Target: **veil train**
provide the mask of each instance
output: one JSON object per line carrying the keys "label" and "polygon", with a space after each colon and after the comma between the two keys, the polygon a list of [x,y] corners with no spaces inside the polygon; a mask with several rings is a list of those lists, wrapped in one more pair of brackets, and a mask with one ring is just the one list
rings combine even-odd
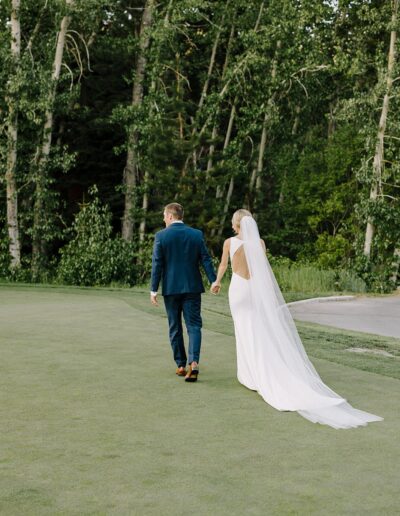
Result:
{"label": "veil train", "polygon": [[258,391],[265,401],[278,410],[296,411],[305,418],[315,423],[325,424],[337,429],[346,429],[365,425],[369,422],[381,421],[383,418],[354,408],[345,400],[324,384],[308,357],[302,343],[290,312],[285,302],[260,242],[260,236],[256,222],[251,216],[246,216],[241,219],[240,225],[245,254],[250,274],[249,282],[252,310],[250,315],[253,329],[253,345],[248,348]]}

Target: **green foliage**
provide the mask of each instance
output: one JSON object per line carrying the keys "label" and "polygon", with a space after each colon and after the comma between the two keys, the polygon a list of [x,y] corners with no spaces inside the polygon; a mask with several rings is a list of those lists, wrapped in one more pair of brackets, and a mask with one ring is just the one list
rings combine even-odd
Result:
{"label": "green foliage", "polygon": [[[20,231],[23,262],[29,265],[35,235],[41,237],[41,270],[36,279],[51,279],[56,268],[59,281],[99,284],[115,281],[130,283],[148,280],[153,233],[160,227],[162,206],[175,199],[185,205],[185,222],[203,229],[213,254],[219,255],[223,239],[230,234],[230,212],[244,206],[256,211],[258,224],[272,254],[315,264],[319,271],[355,268],[371,290],[389,290],[393,254],[400,241],[399,187],[400,181],[398,114],[400,109],[399,82],[394,80],[384,142],[384,163],[377,202],[368,200],[374,178],[372,167],[380,111],[385,91],[391,10],[391,2],[370,1],[335,2],[276,0],[268,2],[189,0],[156,3],[145,60],[142,102],[132,108],[132,90],[140,49],[139,31],[144,2],[135,0],[75,0],[53,110],[52,146],[45,167],[38,166],[45,118],[53,86],[51,78],[57,36],[66,2],[28,1],[21,3],[21,62],[13,62],[10,51],[10,1],[0,3],[0,196],[5,199],[5,168],[7,161],[7,126],[11,104],[18,111],[17,180]],[[117,237],[124,208],[126,152],[133,131],[136,177],[134,217],[136,234],[144,221],[147,233],[129,246]],[[361,260],[366,221],[373,220],[376,230],[371,257],[367,264]],[[74,218],[91,184],[99,185],[98,206]],[[77,229],[92,216],[98,231],[83,238]],[[1,268],[7,270],[7,243],[2,239]],[[101,249],[108,258],[95,263],[97,249]],[[332,286],[331,272],[319,283]],[[259,154],[262,133],[265,138],[264,156]],[[34,206],[40,200],[39,217],[33,218]],[[250,180],[261,163],[255,186]],[[398,57],[394,77],[400,74]],[[229,184],[234,186],[228,199]]]}
{"label": "green foliage", "polygon": [[281,257],[269,257],[269,260],[281,290],[285,292],[300,292],[309,294],[314,292],[314,294],[340,292],[355,292],[360,293],[366,291],[366,286],[363,280],[358,277],[355,273],[349,270],[341,269],[337,270],[320,268],[317,264],[293,262],[287,258]]}
{"label": "green foliage", "polygon": [[355,262],[354,268],[360,278],[362,278],[370,292],[387,293],[392,292],[396,286],[392,280],[393,270],[393,257],[385,260],[373,261],[362,255],[360,255]]}
{"label": "green foliage", "polygon": [[[112,238],[111,212],[106,206],[102,206],[96,195],[92,201],[82,206],[69,232],[72,236],[70,242],[60,250],[61,258],[57,270],[57,280],[63,283],[88,286],[97,285],[107,285],[113,282],[124,284],[133,285],[136,279],[135,250],[134,246],[124,241],[120,237]],[[91,193],[96,194],[95,188]]]}
{"label": "green foliage", "polygon": [[346,258],[350,254],[351,246],[350,242],[347,240],[340,234],[333,236],[326,232],[319,234],[315,245],[315,249],[317,256],[317,264],[322,268],[335,268],[343,266]]}
{"label": "green foliage", "polygon": [[8,252],[9,241],[8,237],[5,231],[5,227],[4,226],[0,228],[0,278],[7,278],[10,272],[9,269],[10,263],[11,261],[9,251]]}

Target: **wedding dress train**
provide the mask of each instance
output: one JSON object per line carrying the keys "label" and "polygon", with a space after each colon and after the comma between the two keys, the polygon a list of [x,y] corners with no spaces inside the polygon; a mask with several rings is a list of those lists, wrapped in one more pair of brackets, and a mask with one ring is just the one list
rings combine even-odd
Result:
{"label": "wedding dress train", "polygon": [[346,429],[365,425],[369,422],[380,421],[384,418],[354,408],[345,400],[324,384],[308,358],[289,310],[286,305],[262,247],[256,221],[251,217],[247,216],[242,218],[240,227],[242,238],[232,237],[230,243],[230,255],[233,273],[229,289],[229,303],[234,323],[237,355],[237,373],[239,382],[248,388],[257,391],[268,404],[281,411],[296,411],[310,421],[327,425],[337,429]]}

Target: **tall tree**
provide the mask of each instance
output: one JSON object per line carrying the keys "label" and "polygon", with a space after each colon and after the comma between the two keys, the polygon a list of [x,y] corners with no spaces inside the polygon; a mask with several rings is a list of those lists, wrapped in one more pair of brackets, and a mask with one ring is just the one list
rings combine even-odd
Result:
{"label": "tall tree", "polygon": [[71,21],[71,10],[76,0],[65,0],[66,13],[62,18],[59,31],[58,33],[49,87],[49,92],[46,105],[42,138],[40,143],[37,149],[35,158],[36,164],[36,185],[34,209],[32,254],[32,271],[34,276],[37,276],[40,271],[44,253],[43,224],[46,216],[44,212],[44,203],[46,176],[46,169],[49,159],[52,141],[54,118],[54,107],[58,83],[62,65],[67,31]]}
{"label": "tall tree", "polygon": [[13,68],[9,81],[9,94],[7,95],[8,111],[8,135],[7,165],[5,177],[7,188],[7,219],[9,242],[9,251],[11,258],[11,267],[15,269],[20,266],[21,261],[18,216],[18,199],[16,175],[17,163],[18,121],[18,110],[16,98],[18,83],[18,73],[21,50],[20,4],[20,0],[12,0],[11,19],[11,56]]}
{"label": "tall tree", "polygon": [[[126,164],[124,169],[123,180],[125,191],[125,198],[124,213],[122,221],[122,237],[127,241],[133,240],[134,224],[134,213],[136,209],[136,202],[139,168],[139,158],[137,150],[138,140],[139,135],[137,129],[133,127],[129,132],[128,136]],[[143,101],[144,83],[147,61],[147,52],[150,42],[150,30],[152,22],[155,5],[155,0],[146,0],[143,12],[140,28],[140,35],[139,50],[136,59],[136,63],[132,93],[132,100],[131,104],[133,109],[138,109]]]}
{"label": "tall tree", "polygon": [[[397,25],[399,0],[392,0],[392,10],[390,39],[390,43],[388,55],[387,68],[385,80],[386,84],[376,140],[377,140],[373,164],[373,175],[370,192],[370,202],[375,202],[378,196],[382,194],[382,178],[384,167],[384,144],[385,134],[389,110],[389,102],[391,94],[394,76],[394,70],[396,58]],[[369,217],[365,233],[364,250],[364,254],[368,259],[371,254],[372,243],[375,231],[375,226],[373,220]]]}

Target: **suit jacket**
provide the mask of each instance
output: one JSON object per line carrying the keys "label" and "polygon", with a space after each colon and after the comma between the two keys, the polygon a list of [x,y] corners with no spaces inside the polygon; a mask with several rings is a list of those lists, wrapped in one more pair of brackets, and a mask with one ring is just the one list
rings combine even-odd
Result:
{"label": "suit jacket", "polygon": [[216,281],[216,276],[211,257],[207,249],[202,232],[192,228],[182,223],[172,223],[169,227],[156,233],[154,244],[152,262],[151,291],[157,292],[161,280],[162,282],[162,295],[168,295],[188,293],[200,293],[205,292],[199,267],[201,263],[210,282]]}

